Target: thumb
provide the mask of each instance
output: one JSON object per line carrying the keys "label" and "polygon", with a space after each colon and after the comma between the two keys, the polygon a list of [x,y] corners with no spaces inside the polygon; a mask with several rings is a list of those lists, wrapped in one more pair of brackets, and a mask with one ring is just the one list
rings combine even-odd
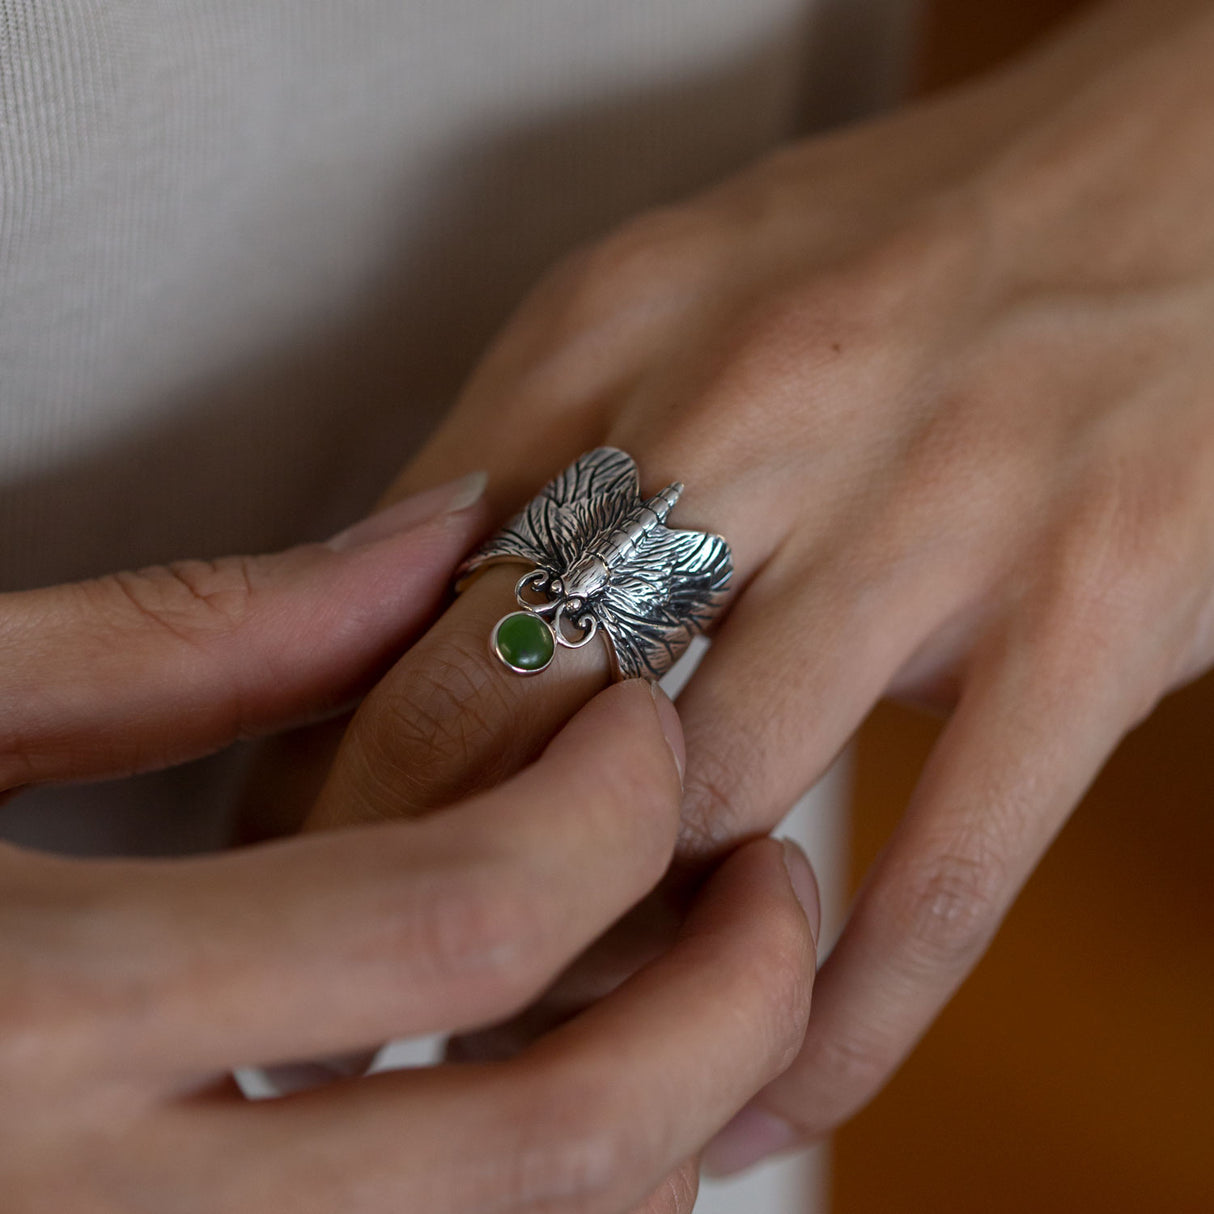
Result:
{"label": "thumb", "polygon": [[359,694],[439,608],[455,565],[487,522],[481,500],[486,478],[478,473],[399,502],[324,543],[305,545],[275,555],[181,562],[45,589],[0,595],[0,790],[40,781],[117,776],[184,761],[245,737],[325,715]]}

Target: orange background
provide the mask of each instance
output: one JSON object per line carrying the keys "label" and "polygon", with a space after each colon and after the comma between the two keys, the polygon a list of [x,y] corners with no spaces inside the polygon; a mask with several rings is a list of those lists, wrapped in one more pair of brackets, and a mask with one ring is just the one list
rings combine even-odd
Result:
{"label": "orange background", "polygon": [[[1034,875],[982,963],[886,1091],[836,1138],[833,1214],[1044,1214],[1099,1211],[1105,1214],[1209,1214],[1214,1211],[1214,772],[1214,676],[1171,698],[1122,745]],[[939,725],[930,720],[884,705],[862,732],[858,760],[853,876],[863,871],[892,827]]]}

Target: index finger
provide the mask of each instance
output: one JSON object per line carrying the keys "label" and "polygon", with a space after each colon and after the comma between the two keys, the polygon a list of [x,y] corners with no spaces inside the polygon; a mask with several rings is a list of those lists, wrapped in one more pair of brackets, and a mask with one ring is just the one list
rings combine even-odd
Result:
{"label": "index finger", "polygon": [[646,684],[634,681],[611,688],[575,717],[538,762],[510,782],[440,816],[301,838],[226,855],[174,862],[81,862],[8,852],[0,857],[0,874],[15,927],[5,935],[5,1014],[30,1002],[45,1010],[35,1025],[16,1025],[41,1040],[55,1065],[72,1073],[150,1071],[180,1075],[351,1050],[397,1036],[467,1027],[507,1016],[545,987],[568,961],[656,883],[668,863],[676,833],[682,785],[666,734],[677,736],[677,718]]}
{"label": "index finger", "polygon": [[0,595],[0,789],[50,780],[107,778],[185,761],[247,737],[329,714],[351,700],[432,615],[453,565],[483,522],[482,507],[470,505],[459,483],[406,501],[324,544],[308,544],[278,554],[177,562],[60,586]]}

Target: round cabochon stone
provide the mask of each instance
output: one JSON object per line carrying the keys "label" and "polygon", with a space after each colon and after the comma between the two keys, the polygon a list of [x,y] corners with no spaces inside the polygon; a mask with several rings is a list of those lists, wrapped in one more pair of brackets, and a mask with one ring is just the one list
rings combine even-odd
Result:
{"label": "round cabochon stone", "polygon": [[511,668],[529,673],[537,672],[543,669],[552,661],[555,651],[555,640],[551,628],[541,619],[530,612],[518,611],[505,616],[498,624],[494,635],[494,649],[498,657]]}

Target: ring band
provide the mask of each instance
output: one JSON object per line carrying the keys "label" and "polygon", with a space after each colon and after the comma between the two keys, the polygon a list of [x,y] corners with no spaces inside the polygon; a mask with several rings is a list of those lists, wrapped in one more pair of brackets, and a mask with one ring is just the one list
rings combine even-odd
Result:
{"label": "ring band", "polygon": [[499,619],[490,637],[490,650],[513,672],[529,676],[548,668],[560,647],[578,648],[600,635],[606,640],[615,679],[662,676],[719,612],[733,571],[730,547],[720,535],[666,527],[666,521],[684,488],[677,481],[649,499],[641,499],[638,466],[624,451],[602,446],[583,455],[550,482],[525,507],[461,564],[455,588],[461,590],[474,572],[490,564],[521,561],[533,566],[514,587],[519,609]]}

